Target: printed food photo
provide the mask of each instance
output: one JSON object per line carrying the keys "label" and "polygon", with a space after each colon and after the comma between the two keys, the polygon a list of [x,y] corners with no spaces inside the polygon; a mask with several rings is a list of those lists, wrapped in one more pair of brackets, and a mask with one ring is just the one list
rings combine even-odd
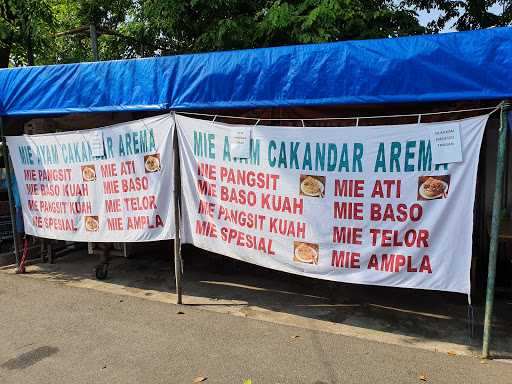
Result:
{"label": "printed food photo", "polygon": [[85,216],[85,225],[86,231],[93,232],[97,232],[99,229],[99,220],[98,216]]}
{"label": "printed food photo", "polygon": [[325,197],[325,176],[300,175],[300,195],[314,197]]}
{"label": "printed food photo", "polygon": [[294,244],[294,254],[293,261],[298,262],[309,264],[313,264],[317,265],[319,256],[319,245],[317,244],[303,242],[299,242],[295,241]]}
{"label": "printed food photo", "polygon": [[418,178],[418,200],[430,200],[447,198],[450,184],[450,175],[443,175],[439,176],[422,176]]}
{"label": "printed food photo", "polygon": [[157,152],[157,154],[148,155],[144,156],[144,160],[145,172],[147,173],[151,173],[158,172],[160,169],[160,156]]}
{"label": "printed food photo", "polygon": [[96,180],[96,176],[95,165],[85,165],[81,167],[83,181],[89,182],[94,181]]}

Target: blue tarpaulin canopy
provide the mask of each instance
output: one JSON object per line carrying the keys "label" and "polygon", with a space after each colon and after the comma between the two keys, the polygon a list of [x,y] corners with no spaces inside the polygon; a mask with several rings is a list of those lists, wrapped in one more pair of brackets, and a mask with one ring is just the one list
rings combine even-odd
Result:
{"label": "blue tarpaulin canopy", "polygon": [[249,108],[414,102],[503,99],[512,97],[512,27],[476,31],[386,39],[367,40],[176,56],[128,60],[6,69],[0,70],[0,114],[9,116],[43,114],[137,110],[227,108]]}

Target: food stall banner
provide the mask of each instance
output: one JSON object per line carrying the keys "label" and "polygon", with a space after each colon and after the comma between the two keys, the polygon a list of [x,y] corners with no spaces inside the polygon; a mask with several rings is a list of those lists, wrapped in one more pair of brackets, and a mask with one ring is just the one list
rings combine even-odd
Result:
{"label": "food stall banner", "polygon": [[62,240],[92,242],[135,242],[160,240],[174,238],[174,212],[172,200],[173,182],[173,118],[167,114],[145,119],[118,124],[102,128],[64,133],[7,137],[21,202],[26,233],[39,237]]}
{"label": "food stall banner", "polygon": [[[311,277],[343,282],[469,293],[473,222],[473,210],[479,151],[488,115],[440,123],[357,127],[280,127],[223,124],[176,115],[181,160],[183,213],[183,241],[220,254],[273,269]],[[445,147],[462,152],[462,158],[446,156]],[[247,154],[239,150],[243,140],[249,140]],[[449,163],[439,163],[439,159],[451,158]],[[230,155],[235,147],[239,158]]]}

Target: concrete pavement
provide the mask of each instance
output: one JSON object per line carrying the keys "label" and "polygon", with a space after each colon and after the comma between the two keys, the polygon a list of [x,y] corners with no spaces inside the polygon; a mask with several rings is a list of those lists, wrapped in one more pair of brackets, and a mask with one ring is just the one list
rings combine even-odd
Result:
{"label": "concrete pavement", "polygon": [[[481,346],[484,310],[481,304],[475,306],[475,338],[469,339],[467,316],[467,298],[463,295],[429,291],[335,283],[288,274],[229,259],[202,253],[196,249],[188,249],[185,256],[184,303],[210,311],[340,335],[362,338],[368,340],[447,353],[447,352],[478,357],[481,351]],[[93,266],[97,263],[96,257],[89,257],[84,249],[58,259],[55,264],[39,263],[28,267],[26,277],[65,285],[166,303],[175,303],[176,299],[173,275],[174,266],[169,264],[168,246],[158,248],[158,244],[144,244],[140,252],[135,252],[132,259],[112,258],[109,277],[104,281],[94,280]],[[491,350],[493,356],[512,359],[512,335],[509,328],[512,323],[512,301],[505,295],[496,295]],[[14,268],[7,267],[0,270],[0,274],[14,274]],[[472,297],[477,305],[478,297]]]}
{"label": "concrete pavement", "polygon": [[0,277],[0,305],[1,311],[0,342],[0,383],[192,383],[197,376],[207,377],[206,383],[242,383],[247,379],[252,379],[252,383],[304,383],[313,384],[336,383],[512,383],[512,364],[491,361],[482,365],[479,359],[438,353],[266,322],[208,311],[188,306],[182,307],[141,298],[72,287],[65,284],[33,279],[29,276],[17,276],[3,273]]}

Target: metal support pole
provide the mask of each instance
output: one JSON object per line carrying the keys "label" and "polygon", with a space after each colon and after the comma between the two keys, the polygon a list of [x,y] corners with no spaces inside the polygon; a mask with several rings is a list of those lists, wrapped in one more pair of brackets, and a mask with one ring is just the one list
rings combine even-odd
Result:
{"label": "metal support pole", "polygon": [[2,143],[2,153],[4,160],[4,164],[6,171],[6,178],[8,195],[10,216],[11,216],[11,225],[13,236],[13,242],[14,252],[16,263],[16,267],[19,268],[19,252],[17,239],[16,220],[16,211],[15,207],[13,194],[12,190],[11,175],[11,164],[9,158],[6,140],[4,133],[4,118],[0,116],[0,132]]}
{"label": "metal support pole", "polygon": [[182,304],[182,261],[181,254],[180,231],[180,205],[181,186],[179,153],[178,136],[175,121],[174,124],[173,152],[174,160],[174,189],[173,193],[174,207],[175,232],[174,249],[174,256],[175,276],[176,284],[177,304]]}
{"label": "metal support pole", "polygon": [[97,40],[97,33],[96,28],[94,24],[90,24],[90,35],[92,52],[94,61],[99,61],[98,47]]}
{"label": "metal support pole", "polygon": [[484,328],[482,354],[483,358],[489,358],[489,347],[491,335],[492,319],[495,285],[496,266],[501,216],[501,208],[502,194],[503,178],[505,163],[507,128],[507,112],[510,107],[509,102],[503,102],[501,106],[499,135],[498,138],[498,148],[496,168],[496,178],[492,212],[492,217],[490,241],[487,287],[486,298]]}

